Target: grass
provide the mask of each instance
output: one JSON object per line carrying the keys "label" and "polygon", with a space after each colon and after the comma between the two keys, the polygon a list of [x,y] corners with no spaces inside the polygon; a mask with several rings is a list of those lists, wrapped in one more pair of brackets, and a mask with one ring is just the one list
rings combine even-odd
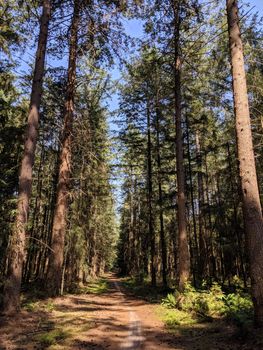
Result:
{"label": "grass", "polygon": [[32,290],[24,295],[22,301],[22,309],[37,316],[39,320],[36,330],[36,334],[32,335],[29,341],[37,348],[55,350],[70,349],[73,341],[96,325],[90,320],[89,315],[86,310],[80,310],[77,303],[73,299],[78,298],[75,294],[80,295],[90,294],[99,295],[107,292],[109,286],[107,280],[104,278],[98,278],[91,281],[85,286],[74,291],[74,295],[68,294],[63,297],[67,300],[65,306],[62,298],[62,309],[61,306],[61,299],[50,299],[52,298],[44,299],[37,294],[32,293]]}
{"label": "grass", "polygon": [[57,328],[57,329],[37,335],[35,339],[41,345],[45,347],[49,347],[50,346],[58,343],[64,340],[70,336],[70,333],[60,328]]}
{"label": "grass", "polygon": [[22,303],[22,308],[27,311],[30,312],[37,312],[41,311],[46,312],[52,312],[54,309],[54,304],[52,300],[50,299],[44,302],[42,301],[27,300]]}
{"label": "grass", "polygon": [[263,335],[259,335],[253,328],[253,307],[250,295],[245,291],[241,289],[236,289],[235,293],[225,293],[218,284],[213,284],[210,288],[196,289],[189,284],[183,293],[176,291],[167,295],[157,309],[158,316],[164,323],[168,331],[174,334],[181,339],[189,339],[196,344],[198,349],[208,349],[217,348],[217,345],[211,344],[221,344],[222,348],[227,349],[238,349],[242,343],[246,345],[245,349],[263,349]]}
{"label": "grass", "polygon": [[108,288],[109,288],[108,281],[104,278],[99,278],[99,279],[92,282],[88,284],[85,288],[85,292],[88,294],[95,294],[99,295],[104,293],[107,292]]}
{"label": "grass", "polygon": [[94,294],[99,295],[104,293],[108,291],[109,286],[108,281],[104,278],[98,278],[96,279],[90,280],[85,286],[81,287],[77,287],[77,288],[73,290],[74,294]]}
{"label": "grass", "polygon": [[198,320],[193,318],[191,314],[188,312],[176,309],[169,309],[164,306],[159,306],[157,310],[157,315],[162,319],[166,326],[170,329],[176,329],[179,327],[177,326],[197,324]]}

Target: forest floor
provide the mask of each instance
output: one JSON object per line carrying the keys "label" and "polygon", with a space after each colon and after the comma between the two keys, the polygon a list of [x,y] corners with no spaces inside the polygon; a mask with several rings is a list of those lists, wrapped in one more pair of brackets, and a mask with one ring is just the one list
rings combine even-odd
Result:
{"label": "forest floor", "polygon": [[108,349],[115,350],[120,349],[133,350],[137,349],[162,350],[174,349],[179,350],[237,350],[258,350],[263,349],[262,344],[258,345],[253,341],[254,337],[248,340],[238,334],[236,328],[221,320],[207,323],[201,323],[170,329],[164,323],[165,308],[158,303],[147,301],[131,293],[115,275],[107,275],[99,283],[92,285],[83,294],[68,294],[62,297],[52,299],[29,301],[25,301],[22,312],[14,318],[0,318],[0,350],[15,349],[19,350],[44,349],[56,350],[69,349],[90,349],[97,350]]}

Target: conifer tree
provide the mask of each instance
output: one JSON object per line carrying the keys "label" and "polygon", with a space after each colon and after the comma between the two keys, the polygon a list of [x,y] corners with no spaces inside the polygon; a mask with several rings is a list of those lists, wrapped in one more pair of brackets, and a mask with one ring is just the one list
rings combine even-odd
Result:
{"label": "conifer tree", "polygon": [[4,312],[7,314],[15,313],[20,307],[20,290],[21,284],[23,263],[25,258],[25,249],[26,229],[29,213],[29,204],[32,188],[32,171],[34,160],[37,138],[37,132],[39,120],[39,109],[41,101],[42,87],[48,31],[48,27],[51,14],[51,4],[49,0],[44,0],[41,18],[39,35],[32,86],[31,97],[29,109],[27,130],[25,138],[24,153],[22,157],[22,161],[19,178],[19,185],[17,205],[17,216],[9,246],[8,265],[8,278],[5,284],[4,291]]}
{"label": "conifer tree", "polygon": [[236,0],[226,0],[229,35],[229,43],[233,82],[233,90],[236,124],[237,145],[240,176],[241,180],[244,222],[247,234],[247,238],[249,253],[250,271],[252,292],[255,314],[255,322],[257,326],[263,327],[263,271],[262,267],[263,263],[263,219],[258,186],[252,139],[250,116],[243,52],[243,48],[239,26],[238,5]]}
{"label": "conifer tree", "polygon": [[74,111],[74,98],[76,86],[76,72],[77,56],[78,38],[81,4],[80,0],[75,0],[70,33],[69,57],[67,82],[64,112],[64,122],[62,134],[62,144],[60,154],[60,160],[55,210],[54,215],[52,233],[51,252],[49,260],[47,279],[47,287],[49,295],[58,295],[61,289],[63,261],[64,255],[64,245],[67,220],[68,203],[70,175],[71,171],[71,156],[72,130]]}

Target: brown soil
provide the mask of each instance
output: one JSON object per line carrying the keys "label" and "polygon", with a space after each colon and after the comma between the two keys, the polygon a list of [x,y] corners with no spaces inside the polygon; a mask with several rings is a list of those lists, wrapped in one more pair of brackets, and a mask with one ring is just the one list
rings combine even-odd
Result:
{"label": "brown soil", "polygon": [[[133,350],[137,349],[164,350],[174,349],[179,350],[225,350],[229,349],[236,350],[258,350],[262,348],[255,345],[244,344],[236,335],[235,330],[225,324],[201,324],[172,333],[167,330],[158,316],[158,306],[132,296],[126,293],[124,289],[120,287],[120,282],[113,276],[108,276],[110,288],[107,292],[100,295],[89,294],[69,295],[51,300],[40,302],[38,310],[29,312],[23,311],[14,318],[0,318],[0,350],[14,349],[18,350],[45,349],[59,350],[64,349],[90,349],[97,350],[108,349],[115,350],[120,349]],[[46,339],[49,335],[53,335],[54,340]]]}

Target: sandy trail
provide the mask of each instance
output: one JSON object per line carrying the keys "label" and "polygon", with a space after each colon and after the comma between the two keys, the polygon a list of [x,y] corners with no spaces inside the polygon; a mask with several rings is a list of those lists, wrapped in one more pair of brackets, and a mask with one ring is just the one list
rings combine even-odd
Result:
{"label": "sandy trail", "polygon": [[[174,338],[165,331],[163,323],[158,318],[155,313],[156,306],[128,294],[122,287],[118,279],[113,275],[106,275],[110,287],[104,294],[91,294],[69,295],[40,302],[43,308],[38,307],[36,311],[24,311],[11,318],[0,318],[0,350],[33,350],[37,349],[64,350],[90,349],[97,350],[107,349],[116,350],[127,350],[148,349],[155,350],[184,349],[173,346]],[[66,333],[65,338],[56,340],[53,344],[43,344],[39,337],[50,334],[59,329]],[[48,304],[52,304],[52,310],[45,310]]]}
{"label": "sandy trail", "polygon": [[[127,295],[122,289],[118,279],[113,276],[108,276],[109,286],[109,291],[99,296],[87,297],[92,299],[91,303],[97,304],[97,309],[92,313],[91,317],[97,326],[89,330],[72,349],[110,349],[114,350],[121,349],[129,350],[146,349],[157,350],[161,349],[166,350],[175,348],[171,343],[172,341],[171,336],[167,334],[161,321],[157,317],[154,310],[155,306]],[[84,299],[88,302],[87,298]]]}
{"label": "sandy trail", "polygon": [[[168,332],[163,323],[156,314],[156,305],[148,303],[143,300],[131,295],[124,289],[116,276],[112,275],[106,275],[109,285],[108,291],[101,294],[70,294],[58,298],[41,301],[36,311],[24,311],[11,318],[0,318],[0,350],[41,350],[45,349],[54,350],[77,350],[86,349],[101,350],[105,349],[116,350],[239,350],[262,350],[262,346],[250,345],[237,341],[234,330],[226,324],[222,324],[218,321],[214,324],[201,324],[194,327],[185,327],[181,333],[172,334]],[[63,337],[59,335],[53,344],[44,344],[39,338],[60,330]],[[47,308],[50,303],[51,309]]]}

